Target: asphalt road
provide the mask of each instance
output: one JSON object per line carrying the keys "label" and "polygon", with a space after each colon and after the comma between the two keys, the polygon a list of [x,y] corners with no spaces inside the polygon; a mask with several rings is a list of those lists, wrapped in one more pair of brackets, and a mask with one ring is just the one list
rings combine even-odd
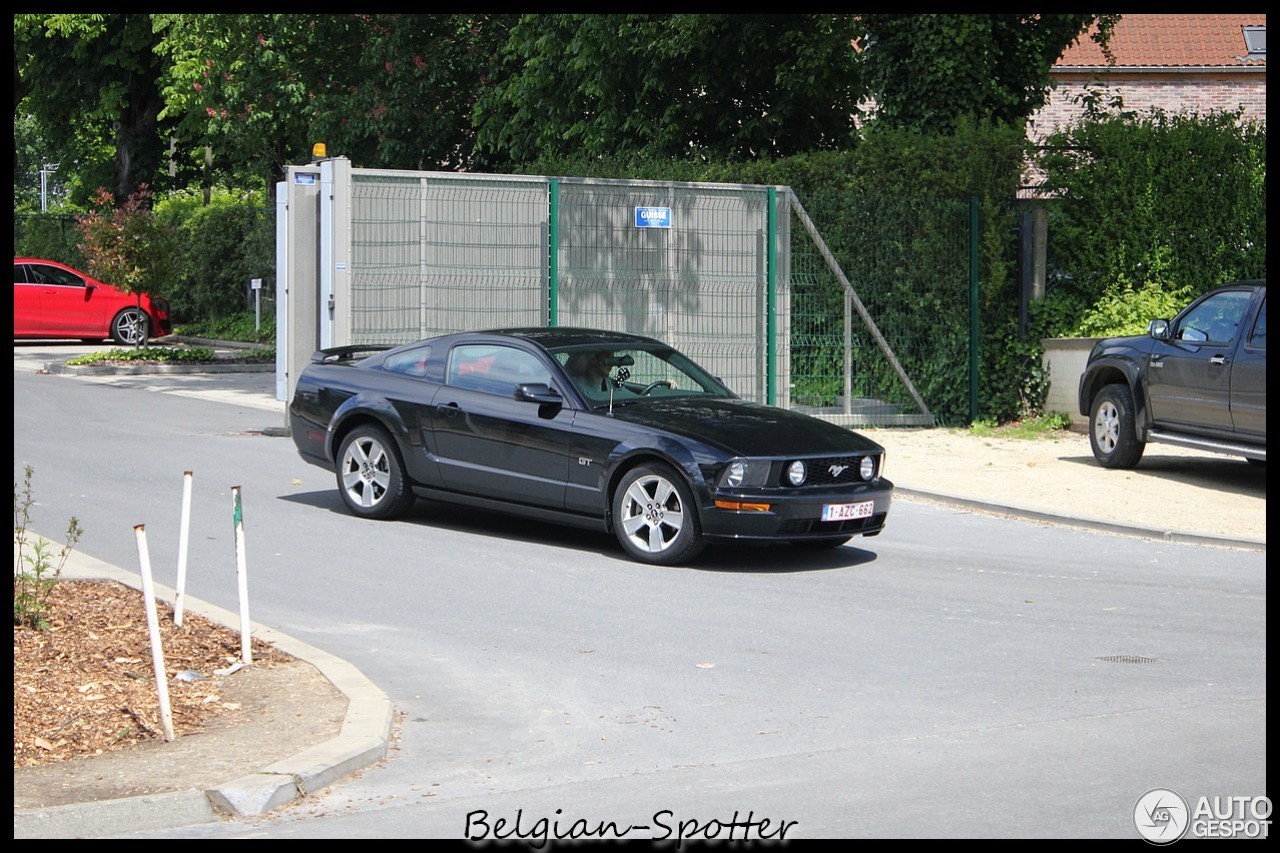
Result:
{"label": "asphalt road", "polygon": [[348,660],[387,692],[402,715],[397,746],[388,762],[261,820],[198,825],[152,837],[491,837],[500,817],[510,838],[531,843],[539,833],[611,822],[640,840],[680,829],[728,838],[727,822],[788,827],[786,837],[1136,838],[1133,808],[1144,792],[1163,786],[1190,800],[1266,793],[1266,553],[1121,537],[900,500],[884,535],[827,553],[726,548],[708,552],[694,568],[659,569],[628,562],[609,537],[424,505],[402,523],[365,523],[344,513],[329,475],[300,461],[288,439],[269,435],[280,414],[252,393],[256,380],[114,377],[96,381],[15,371],[15,481],[26,463],[33,466],[37,531],[54,539],[72,514],[86,529],[78,550],[127,568],[138,565],[133,525],[145,523],[157,572],[176,555],[183,470],[194,476],[189,594],[237,610],[230,487],[242,489],[253,619]]}

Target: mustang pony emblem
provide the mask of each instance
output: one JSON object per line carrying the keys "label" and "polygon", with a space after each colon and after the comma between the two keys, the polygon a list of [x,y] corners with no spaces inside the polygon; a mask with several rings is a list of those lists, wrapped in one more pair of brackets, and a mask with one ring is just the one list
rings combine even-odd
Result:
{"label": "mustang pony emblem", "polygon": [[834,464],[827,469],[833,478],[839,477],[841,473],[849,468],[851,466]]}

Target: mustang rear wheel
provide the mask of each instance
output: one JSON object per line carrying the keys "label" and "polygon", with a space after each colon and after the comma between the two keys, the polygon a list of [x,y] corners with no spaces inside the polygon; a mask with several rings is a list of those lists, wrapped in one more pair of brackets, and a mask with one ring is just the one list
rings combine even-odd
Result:
{"label": "mustang rear wheel", "polygon": [[704,546],[696,509],[689,489],[680,475],[667,464],[651,463],[638,466],[625,474],[613,495],[613,525],[616,536],[626,552],[635,559],[651,564],[670,565],[690,560],[700,553]]}
{"label": "mustang rear wheel", "polygon": [[343,439],[339,452],[336,474],[338,489],[347,507],[357,516],[376,519],[389,519],[404,514],[414,502],[415,498],[407,483],[404,468],[393,440],[382,428],[371,425],[363,425],[355,429]]}
{"label": "mustang rear wheel", "polygon": [[1092,406],[1089,431],[1091,447],[1097,461],[1104,467],[1125,469],[1134,467],[1141,458],[1145,449],[1145,442],[1138,441],[1135,423],[1135,413],[1132,393],[1127,385],[1120,383],[1104,386],[1095,397]]}

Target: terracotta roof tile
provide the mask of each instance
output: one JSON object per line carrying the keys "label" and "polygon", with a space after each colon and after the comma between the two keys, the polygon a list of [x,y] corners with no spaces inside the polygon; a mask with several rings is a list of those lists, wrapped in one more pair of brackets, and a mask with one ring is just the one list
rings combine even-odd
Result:
{"label": "terracotta roof tile", "polygon": [[[1242,30],[1244,26],[1266,26],[1266,14],[1167,15],[1136,14],[1123,16],[1114,29],[1110,44],[1117,66],[1175,67],[1265,65],[1265,58],[1245,60],[1248,52]],[[1090,39],[1092,30],[1076,44],[1067,48],[1054,67],[1059,70],[1082,66],[1093,67],[1108,65],[1099,46]]]}

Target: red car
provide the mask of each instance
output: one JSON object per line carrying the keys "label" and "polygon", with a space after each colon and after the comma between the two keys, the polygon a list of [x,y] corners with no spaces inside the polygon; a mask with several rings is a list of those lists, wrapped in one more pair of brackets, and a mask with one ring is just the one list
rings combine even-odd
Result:
{"label": "red car", "polygon": [[172,334],[169,305],[164,299],[143,294],[140,300],[69,266],[50,260],[23,257],[14,259],[14,338],[75,338],[97,341],[110,337],[120,345],[135,345],[147,339]]}

